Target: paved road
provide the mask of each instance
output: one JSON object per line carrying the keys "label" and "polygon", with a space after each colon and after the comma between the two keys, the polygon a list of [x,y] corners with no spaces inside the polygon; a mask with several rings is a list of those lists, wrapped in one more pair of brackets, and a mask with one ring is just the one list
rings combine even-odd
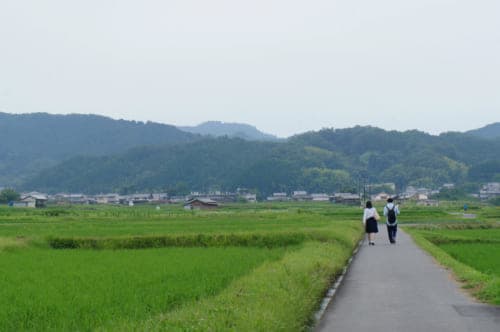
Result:
{"label": "paved road", "polygon": [[466,295],[452,279],[447,271],[437,265],[430,256],[417,247],[410,237],[398,230],[398,242],[395,246],[388,243],[385,227],[381,227],[374,246],[370,246],[365,242],[353,262],[343,282],[320,323],[315,331],[341,331],[385,332],[392,331],[417,332],[451,331],[455,332],[468,331],[480,332],[482,331],[500,332],[500,307],[479,304]]}

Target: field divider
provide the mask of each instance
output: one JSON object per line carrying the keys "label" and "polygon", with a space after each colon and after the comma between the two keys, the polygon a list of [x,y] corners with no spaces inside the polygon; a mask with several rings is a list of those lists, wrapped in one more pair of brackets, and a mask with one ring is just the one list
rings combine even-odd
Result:
{"label": "field divider", "polygon": [[323,242],[340,242],[342,245],[349,246],[349,240],[338,234],[333,234],[326,229],[297,232],[276,232],[209,234],[177,234],[161,235],[139,236],[115,237],[97,238],[99,237],[50,237],[46,238],[49,247],[53,249],[94,249],[98,250],[109,249],[139,249],[173,247],[214,247],[237,246],[265,247],[269,248],[298,245],[308,240]]}
{"label": "field divider", "polygon": [[187,304],[144,321],[135,323],[125,322],[115,330],[124,331],[136,331],[140,330],[157,331],[307,331],[314,323],[314,313],[331,282],[332,276],[336,278],[341,274],[358,240],[357,235],[349,248],[338,242],[307,241],[298,249],[292,250],[279,261],[266,263],[256,269],[251,273],[235,281],[219,294],[212,298],[203,298],[195,303]]}

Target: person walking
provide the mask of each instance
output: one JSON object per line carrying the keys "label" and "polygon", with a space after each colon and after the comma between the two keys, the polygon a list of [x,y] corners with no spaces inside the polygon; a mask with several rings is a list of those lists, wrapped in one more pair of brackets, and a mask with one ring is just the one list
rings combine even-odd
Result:
{"label": "person walking", "polygon": [[399,206],[395,205],[393,199],[389,198],[385,207],[384,206],[384,210],[383,214],[387,217],[387,221],[386,221],[389,240],[391,244],[395,244],[396,242],[397,228],[397,217],[400,213]]}
{"label": "person walking", "polygon": [[366,202],[366,207],[364,210],[363,219],[363,223],[365,226],[365,231],[368,235],[369,246],[370,245],[375,245],[374,240],[375,233],[378,233],[378,221],[380,218],[377,211],[376,210],[373,206],[370,200]]}

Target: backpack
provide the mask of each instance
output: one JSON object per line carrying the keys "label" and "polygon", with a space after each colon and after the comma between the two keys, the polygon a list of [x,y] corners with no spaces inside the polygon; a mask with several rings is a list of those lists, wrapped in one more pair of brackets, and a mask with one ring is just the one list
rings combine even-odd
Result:
{"label": "backpack", "polygon": [[391,224],[391,225],[396,223],[396,217],[395,206],[393,206],[391,210],[388,206],[387,209],[388,210],[387,217],[388,223]]}

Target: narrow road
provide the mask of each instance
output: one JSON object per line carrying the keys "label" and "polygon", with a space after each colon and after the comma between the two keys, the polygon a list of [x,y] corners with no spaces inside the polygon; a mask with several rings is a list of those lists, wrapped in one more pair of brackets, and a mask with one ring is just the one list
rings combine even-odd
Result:
{"label": "narrow road", "polygon": [[430,256],[419,248],[406,233],[398,231],[398,243],[394,245],[388,244],[386,228],[382,225],[375,241],[376,246],[368,246],[366,241],[360,249],[337,293],[315,331],[331,331],[340,332],[344,331],[383,332],[393,331],[416,332],[453,331],[500,332],[500,307],[479,304],[469,297],[452,279],[449,272],[437,265]]}

